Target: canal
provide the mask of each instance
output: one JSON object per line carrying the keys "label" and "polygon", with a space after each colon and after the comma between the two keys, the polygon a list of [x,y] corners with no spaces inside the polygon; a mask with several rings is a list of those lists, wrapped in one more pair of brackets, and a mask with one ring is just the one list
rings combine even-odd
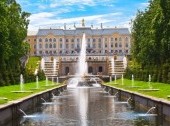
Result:
{"label": "canal", "polygon": [[100,87],[79,87],[77,88],[68,88],[62,92],[60,92],[60,95],[53,94],[54,96],[50,99],[42,99],[41,105],[27,112],[21,112],[23,116],[20,120],[20,126],[141,126],[145,125],[150,126],[155,126],[155,117],[149,117],[144,115],[146,114],[134,112],[132,107],[131,106],[128,101],[118,101],[117,97],[113,95],[111,95],[102,88]]}

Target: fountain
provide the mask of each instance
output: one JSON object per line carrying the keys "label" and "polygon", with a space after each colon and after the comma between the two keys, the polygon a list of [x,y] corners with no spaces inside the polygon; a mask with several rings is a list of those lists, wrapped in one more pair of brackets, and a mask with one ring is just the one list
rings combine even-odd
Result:
{"label": "fountain", "polygon": [[134,75],[132,74],[131,84],[130,88],[139,88],[141,86],[135,86],[134,81]]}
{"label": "fountain", "polygon": [[36,78],[36,88],[31,89],[33,90],[37,90],[40,89],[39,86],[39,80],[37,75]]}
{"label": "fountain", "polygon": [[112,74],[110,77],[110,82],[112,82]]}
{"label": "fountain", "polygon": [[[81,46],[81,49],[79,57],[78,66],[77,73],[76,71],[76,75],[73,79],[72,77],[73,81],[71,81],[68,83],[68,87],[74,87],[74,88],[78,86],[89,86],[92,84],[88,83],[87,74],[87,69],[86,54],[86,36],[84,32],[83,34]],[[74,84],[71,82],[75,81],[76,79],[76,83]]]}
{"label": "fountain", "polygon": [[115,73],[114,78],[114,83],[116,86],[117,82],[117,77]]}
{"label": "fountain", "polygon": [[151,107],[146,113],[142,114],[137,114],[137,116],[142,117],[154,117],[158,115],[156,114],[150,113],[153,112],[154,109],[155,111],[156,107]]}
{"label": "fountain", "polygon": [[57,76],[57,85],[59,82],[59,78]]}
{"label": "fountain", "polygon": [[24,88],[24,81],[22,73],[20,76],[20,90],[18,91],[12,91],[10,92],[17,93],[31,93],[33,91],[26,91]]}
{"label": "fountain", "polygon": [[44,86],[49,86],[48,81],[48,77],[46,75],[46,85]]}
{"label": "fountain", "polygon": [[146,89],[139,89],[139,91],[159,91],[159,89],[154,89],[151,84],[151,75],[149,75],[149,77],[148,81],[149,79],[148,84],[148,88]]}
{"label": "fountain", "polygon": [[45,61],[43,57],[42,56],[41,63],[41,68],[43,71],[45,67],[44,64]]}
{"label": "fountain", "polygon": [[121,77],[122,81],[122,85],[124,85],[124,77],[122,73],[122,79]]}
{"label": "fountain", "polygon": [[78,72],[77,70],[78,75],[82,77],[83,76],[86,74],[87,74],[87,69],[86,54],[86,36],[84,32],[83,35],[81,46],[81,49],[78,63]]}

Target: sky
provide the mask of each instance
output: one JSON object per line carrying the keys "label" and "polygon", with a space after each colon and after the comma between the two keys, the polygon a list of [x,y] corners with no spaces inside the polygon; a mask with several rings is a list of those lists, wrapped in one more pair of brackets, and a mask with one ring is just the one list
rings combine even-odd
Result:
{"label": "sky", "polygon": [[100,27],[102,22],[103,27],[125,27],[130,28],[131,24],[130,23],[135,17],[137,10],[144,10],[148,5],[148,0],[16,0],[21,6],[23,11],[25,11],[31,13],[31,15],[29,18],[30,22],[28,30],[31,31],[36,31],[40,28],[63,28],[65,23],[67,28],[73,28],[74,23],[76,27],[81,26],[82,19],[86,20],[85,21],[85,26],[93,26],[93,28],[95,28]]}

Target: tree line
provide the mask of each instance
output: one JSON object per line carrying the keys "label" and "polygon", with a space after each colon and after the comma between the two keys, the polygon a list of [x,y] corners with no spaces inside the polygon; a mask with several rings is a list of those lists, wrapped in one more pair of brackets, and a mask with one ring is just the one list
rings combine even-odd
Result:
{"label": "tree line", "polygon": [[29,22],[28,18],[30,15],[29,13],[25,12],[23,12],[20,5],[14,0],[1,0],[0,3],[0,86],[19,83],[19,76],[22,72],[24,70],[22,70],[20,58],[27,54],[27,53],[29,50],[29,45],[23,40],[26,38],[27,34],[27,30]]}
{"label": "tree line", "polygon": [[129,78],[131,73],[137,74],[136,75],[139,80],[147,80],[148,78],[148,74],[151,74],[153,77],[153,81],[157,81],[161,82],[170,83],[170,0],[151,0],[149,3],[148,7],[143,11],[138,11],[136,17],[132,23],[132,55],[133,63],[128,67],[127,71],[127,75]]}

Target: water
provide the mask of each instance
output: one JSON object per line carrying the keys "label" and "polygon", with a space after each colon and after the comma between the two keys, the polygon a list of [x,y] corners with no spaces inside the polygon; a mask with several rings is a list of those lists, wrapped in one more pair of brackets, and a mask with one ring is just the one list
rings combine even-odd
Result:
{"label": "water", "polygon": [[24,91],[24,81],[22,73],[20,76],[20,91]]}
{"label": "water", "polygon": [[[126,104],[122,102],[117,101],[114,97],[104,97],[110,95],[104,93],[102,88],[98,87],[99,88],[90,87],[92,88],[86,87],[81,87],[77,88],[68,88],[68,90],[63,92],[61,96],[58,96],[61,98],[54,98],[52,101],[48,102],[50,100],[42,100],[42,105],[38,108],[42,108],[41,109],[35,109],[40,111],[36,112],[32,112],[34,113],[28,115],[27,111],[21,120],[21,126],[75,126],[137,126],[135,120],[139,118],[138,114],[140,113],[136,113],[130,109],[129,108],[127,104],[128,100],[127,99]],[[65,96],[70,96],[68,97]]]}
{"label": "water", "polygon": [[46,75],[46,86],[49,86],[48,81],[48,77]]}
{"label": "water", "polygon": [[134,87],[134,75],[132,73],[132,81],[131,84],[132,82],[132,87]]}
{"label": "water", "polygon": [[151,75],[149,75],[149,83],[148,81],[149,85],[149,89],[152,89],[151,80]]}
{"label": "water", "polygon": [[78,70],[77,74],[80,76],[85,76],[83,75],[87,74],[87,69],[86,54],[86,37],[85,33],[83,33],[82,42],[80,54],[78,64]]}
{"label": "water", "polygon": [[121,77],[122,83],[123,86],[124,84],[124,77],[122,73],[122,79]]}
{"label": "water", "polygon": [[37,75],[36,78],[36,89],[39,89],[39,79]]}
{"label": "water", "polygon": [[117,84],[117,80],[116,82],[117,78],[116,74],[114,75],[115,77],[115,82],[114,80],[115,84]]}

